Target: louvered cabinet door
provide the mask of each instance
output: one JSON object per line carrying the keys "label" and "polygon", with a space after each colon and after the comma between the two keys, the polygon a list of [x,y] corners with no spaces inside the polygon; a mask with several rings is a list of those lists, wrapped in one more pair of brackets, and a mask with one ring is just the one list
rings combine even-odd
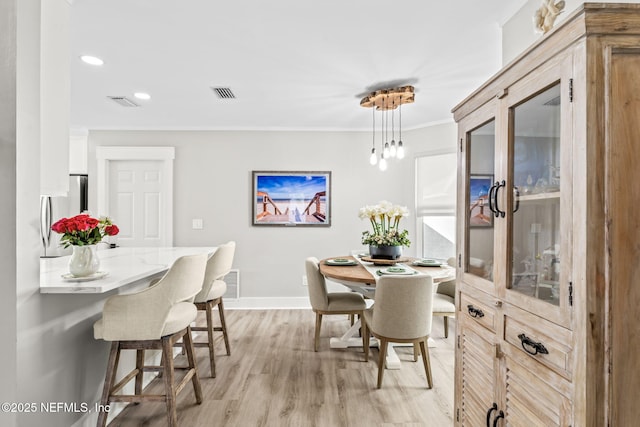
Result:
{"label": "louvered cabinet door", "polygon": [[571,395],[572,388],[571,383],[554,372],[525,357],[520,358],[517,353],[512,356],[506,355],[504,359],[506,367],[505,388],[504,419],[499,421],[498,426],[510,426],[547,427],[558,426],[567,427],[573,425],[571,415],[573,411],[571,400],[567,396]]}
{"label": "louvered cabinet door", "polygon": [[461,319],[460,344],[459,352],[461,371],[460,401],[457,406],[457,418],[459,426],[477,427],[486,425],[487,413],[491,411],[496,401],[496,350],[494,342],[495,335],[485,330],[480,326],[465,319]]}

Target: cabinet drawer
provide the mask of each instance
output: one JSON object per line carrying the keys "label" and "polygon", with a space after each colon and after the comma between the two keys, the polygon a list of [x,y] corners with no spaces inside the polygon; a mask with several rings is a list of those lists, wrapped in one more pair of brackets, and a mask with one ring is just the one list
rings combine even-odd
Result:
{"label": "cabinet drawer", "polygon": [[460,300],[460,310],[463,316],[473,320],[493,332],[496,332],[497,328],[497,316],[495,307],[492,307],[488,297],[486,301],[480,301],[480,298],[472,297],[465,293],[461,293]]}
{"label": "cabinet drawer", "polygon": [[[542,426],[546,427],[555,426],[569,427],[573,425],[572,419],[573,403],[571,398],[573,389],[569,381],[551,370],[538,364],[519,352],[514,352],[513,357],[506,356],[505,361],[505,410],[507,421],[505,425],[518,426]],[[535,368],[531,369],[527,364],[536,364]]]}
{"label": "cabinet drawer", "polygon": [[570,345],[571,341],[571,331],[524,311],[506,307],[505,312],[504,340],[523,353],[543,364],[568,379],[571,379],[571,362],[572,354]]}

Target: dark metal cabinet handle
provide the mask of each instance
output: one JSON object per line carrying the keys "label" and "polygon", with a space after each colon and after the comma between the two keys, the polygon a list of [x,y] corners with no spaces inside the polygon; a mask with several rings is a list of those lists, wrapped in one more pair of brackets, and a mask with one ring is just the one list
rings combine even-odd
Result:
{"label": "dark metal cabinet handle", "polygon": [[517,336],[521,341],[521,345],[526,352],[532,355],[541,354],[548,354],[548,350],[546,348],[542,343],[533,341],[532,339],[528,337],[524,333]]}
{"label": "dark metal cabinet handle", "polygon": [[496,416],[495,420],[494,418],[493,427],[497,427],[499,418],[503,418],[504,420],[504,412],[501,410],[500,409],[498,416]]}
{"label": "dark metal cabinet handle", "polygon": [[497,217],[499,216],[503,218],[504,218],[506,214],[504,211],[500,210],[498,202],[498,196],[500,188],[506,186],[506,182],[503,180],[500,182],[496,181],[495,185],[496,187],[494,195],[495,216]]}
{"label": "dark metal cabinet handle", "polygon": [[487,427],[491,427],[490,423],[491,417],[492,412],[497,410],[498,408],[496,403],[493,403],[493,405],[488,411],[486,417],[486,425]]}
{"label": "dark metal cabinet handle", "polygon": [[492,185],[489,191],[488,199],[489,207],[490,211],[494,214],[498,214],[497,213],[493,205],[493,194],[496,188],[496,184]]}
{"label": "dark metal cabinet handle", "polygon": [[474,307],[473,305],[469,304],[467,307],[469,315],[475,318],[479,318],[484,317],[484,314],[482,310]]}
{"label": "dark metal cabinet handle", "polygon": [[516,203],[513,213],[517,212],[519,208],[520,202],[520,198],[519,200],[520,194],[519,190],[517,186],[514,186],[514,191],[515,195],[514,196]]}

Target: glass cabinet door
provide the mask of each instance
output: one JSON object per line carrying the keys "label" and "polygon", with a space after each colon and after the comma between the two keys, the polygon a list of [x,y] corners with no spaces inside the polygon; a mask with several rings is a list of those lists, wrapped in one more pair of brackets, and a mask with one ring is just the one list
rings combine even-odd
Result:
{"label": "glass cabinet door", "polygon": [[464,272],[493,282],[494,236],[494,208],[493,203],[495,154],[496,148],[496,129],[495,120],[491,120],[483,125],[467,133],[467,153],[466,196],[468,216],[466,222],[466,247],[464,265]]}
{"label": "glass cabinet door", "polygon": [[564,243],[561,219],[561,198],[563,183],[560,178],[561,154],[561,113],[562,109],[561,84],[557,83],[510,110],[510,140],[512,144],[512,164],[511,181],[513,189],[512,219],[510,223],[511,280],[507,282],[507,287],[514,292],[556,306],[560,306],[560,285],[561,248]]}

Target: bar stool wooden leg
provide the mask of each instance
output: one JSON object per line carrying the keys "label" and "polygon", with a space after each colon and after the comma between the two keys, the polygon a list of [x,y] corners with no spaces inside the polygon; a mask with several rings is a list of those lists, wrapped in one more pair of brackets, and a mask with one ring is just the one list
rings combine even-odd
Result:
{"label": "bar stool wooden leg", "polygon": [[[135,383],[135,394],[138,395],[142,394],[143,377],[144,359],[145,353],[144,349],[136,350],[136,365],[137,373]],[[137,405],[140,402],[136,402]]]}
{"label": "bar stool wooden leg", "polygon": [[226,351],[228,356],[230,356],[230,348],[227,330],[224,314],[224,307],[223,303],[222,298],[219,298],[218,307],[219,314],[221,323],[221,331],[223,332],[223,336],[225,344]]}
{"label": "bar stool wooden leg", "polygon": [[111,343],[111,348],[108,359],[107,368],[101,401],[101,406],[96,427],[104,427],[106,424],[108,413],[106,409],[109,403],[109,398],[111,393],[111,389],[114,383],[120,354],[119,342],[115,341]]}
{"label": "bar stool wooden leg", "polygon": [[214,339],[214,335],[213,316],[212,312],[213,308],[211,301],[207,301],[206,306],[206,316],[208,343],[210,358],[210,367],[211,377],[215,378],[216,376],[215,360]]}
{"label": "bar stool wooden leg", "polygon": [[177,427],[176,400],[176,391],[174,387],[174,375],[173,350],[173,344],[171,341],[170,337],[162,337],[162,350],[164,358],[163,371],[163,377],[165,385],[166,401],[168,424],[171,427]]}
{"label": "bar stool wooden leg", "polygon": [[198,374],[195,360],[194,351],[193,341],[190,328],[188,328],[183,340],[187,356],[189,371],[193,371],[192,382],[193,385],[197,403],[200,404],[202,403],[202,392],[201,385]]}

